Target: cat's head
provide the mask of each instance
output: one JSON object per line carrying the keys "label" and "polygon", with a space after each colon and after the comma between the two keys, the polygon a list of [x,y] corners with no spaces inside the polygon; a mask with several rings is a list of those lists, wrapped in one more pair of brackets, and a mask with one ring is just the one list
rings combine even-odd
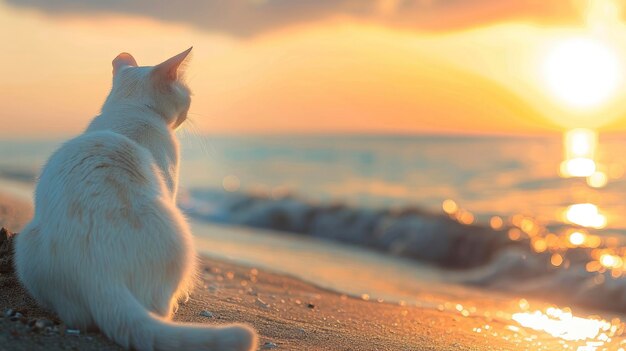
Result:
{"label": "cat's head", "polygon": [[138,66],[133,56],[127,53],[121,53],[113,61],[113,86],[105,104],[131,105],[149,109],[165,120],[172,129],[176,129],[186,120],[191,100],[191,92],[182,79],[182,67],[192,48],[185,51],[155,66]]}

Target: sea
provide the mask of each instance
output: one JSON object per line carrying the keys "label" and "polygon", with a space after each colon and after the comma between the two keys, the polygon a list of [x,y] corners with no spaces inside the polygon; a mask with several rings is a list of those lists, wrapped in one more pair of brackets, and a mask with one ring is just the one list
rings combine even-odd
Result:
{"label": "sea", "polygon": [[[597,170],[603,177],[599,183],[584,177],[563,176],[563,164],[566,153],[562,135],[540,137],[443,135],[300,135],[201,136],[185,134],[181,136],[181,171],[179,205],[190,219],[202,253],[292,274],[324,287],[359,296],[365,295],[392,301],[408,301],[423,281],[458,284],[465,287],[532,296],[565,304],[626,312],[626,279],[622,274],[626,251],[626,176],[626,135],[600,135],[593,154]],[[38,172],[50,154],[63,142],[59,139],[7,139],[0,140],[0,189],[21,191],[30,197]]]}

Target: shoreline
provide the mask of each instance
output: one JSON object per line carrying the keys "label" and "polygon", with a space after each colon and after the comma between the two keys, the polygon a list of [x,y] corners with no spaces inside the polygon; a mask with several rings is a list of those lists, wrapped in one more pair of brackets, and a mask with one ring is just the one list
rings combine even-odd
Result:
{"label": "shoreline", "polygon": [[[231,323],[247,323],[259,332],[260,350],[365,350],[426,350],[441,351],[464,350],[539,350],[572,349],[590,346],[587,350],[615,349],[626,344],[626,340],[620,337],[625,326],[620,322],[615,325],[620,329],[599,347],[597,338],[568,341],[542,332],[522,327],[512,319],[513,314],[522,311],[543,310],[552,305],[476,289],[470,293],[461,287],[459,291],[435,288],[430,281],[415,277],[415,285],[423,287],[413,293],[413,301],[392,303],[365,294],[355,297],[325,289],[292,276],[273,272],[250,261],[245,263],[230,261],[224,257],[201,257],[199,287],[193,292],[189,302],[181,306],[173,320],[181,322],[192,322],[216,325]],[[14,275],[0,272],[0,350],[122,350],[100,333],[69,330],[54,314],[37,306],[20,285]],[[0,225],[13,222],[18,229],[30,216],[29,203],[19,201],[7,195],[0,199]],[[370,276],[366,277],[374,284],[386,284],[386,276]],[[21,317],[6,313],[9,308],[21,313]],[[369,268],[354,266],[354,274]],[[274,252],[260,251],[265,255],[274,255]]]}

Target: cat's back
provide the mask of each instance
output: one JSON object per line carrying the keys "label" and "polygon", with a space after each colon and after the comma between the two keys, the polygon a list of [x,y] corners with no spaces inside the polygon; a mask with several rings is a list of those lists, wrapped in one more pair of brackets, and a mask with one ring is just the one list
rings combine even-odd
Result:
{"label": "cat's back", "polygon": [[49,159],[42,171],[36,191],[36,206],[37,214],[44,215],[49,211],[65,208],[68,215],[95,204],[103,208],[108,204],[117,207],[128,207],[146,196],[150,197],[159,196],[162,189],[162,184],[152,156],[148,150],[126,136],[110,131],[105,130],[85,133],[63,144]]}

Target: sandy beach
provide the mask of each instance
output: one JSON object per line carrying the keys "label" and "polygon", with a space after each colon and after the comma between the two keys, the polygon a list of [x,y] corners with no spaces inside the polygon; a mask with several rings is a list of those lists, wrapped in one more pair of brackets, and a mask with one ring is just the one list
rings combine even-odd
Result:
{"label": "sandy beach", "polygon": [[[383,302],[365,296],[349,296],[320,288],[295,278],[232,262],[203,257],[201,280],[190,301],[181,307],[175,317],[176,321],[203,323],[214,325],[236,322],[251,324],[260,334],[259,349],[294,350],[534,350],[574,349],[581,345],[589,345],[586,341],[567,342],[544,333],[518,327],[511,319],[509,312],[520,308],[518,299],[477,291],[464,297],[456,296],[454,301],[445,293],[432,293],[425,286],[424,293],[417,299],[442,302],[428,305]],[[63,324],[54,314],[39,307],[20,286],[12,271],[5,268],[0,277],[0,350],[116,350],[120,348],[99,333],[72,330]],[[20,207],[13,207],[14,199],[5,196],[0,224],[4,226],[10,224],[20,227],[30,215],[16,216],[28,207],[28,203],[20,203]],[[621,340],[614,336],[605,346],[622,344]],[[533,302],[536,307],[545,305]]]}
{"label": "sandy beach", "polygon": [[[452,312],[448,313],[354,298],[320,289],[295,279],[225,262],[203,259],[203,287],[198,289],[187,304],[182,306],[174,318],[178,321],[216,324],[243,322],[254,326],[260,333],[261,349],[298,350],[497,350],[514,349],[514,345],[499,341],[488,340],[472,331],[475,326],[479,326],[483,322],[476,320],[466,320]],[[23,322],[13,321],[8,317],[0,318],[0,350],[87,350],[118,349],[117,346],[98,333],[81,333],[77,335],[61,332],[65,327],[53,314],[37,307],[35,303],[18,284],[14,276],[3,276],[0,286],[0,308],[4,311],[10,308],[24,314]],[[52,331],[35,331],[28,324],[29,320],[45,318],[55,323]]]}
{"label": "sandy beach", "polygon": [[[471,326],[466,334],[450,337],[462,322],[459,317],[444,313],[356,299],[325,291],[291,278],[222,262],[204,259],[203,267],[207,272],[203,281],[207,288],[197,290],[189,302],[178,311],[174,320],[212,324],[222,324],[232,322],[243,322],[254,326],[260,333],[261,349],[298,350],[491,350],[513,349],[504,343],[494,343],[471,333]],[[6,350],[71,350],[77,347],[81,350],[119,349],[99,333],[81,333],[77,335],[53,331],[35,332],[28,324],[29,320],[45,318],[55,322],[55,330],[65,328],[53,315],[37,307],[19,286],[14,278],[3,278],[0,294],[0,309],[12,308],[24,314],[26,324],[6,318],[0,319],[0,348]]]}

